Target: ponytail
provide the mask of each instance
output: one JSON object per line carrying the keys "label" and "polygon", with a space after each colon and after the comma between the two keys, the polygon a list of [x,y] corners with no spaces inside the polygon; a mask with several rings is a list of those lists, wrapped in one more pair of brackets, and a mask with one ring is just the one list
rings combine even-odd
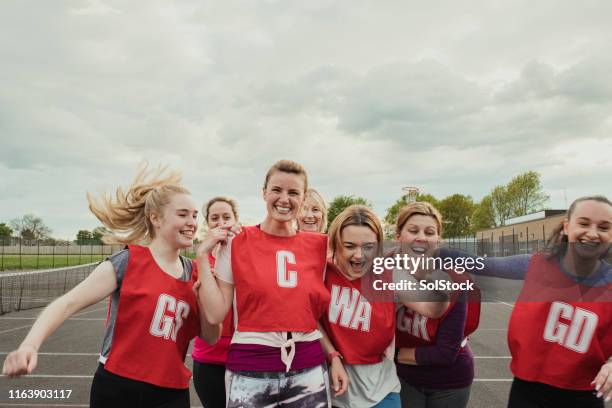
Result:
{"label": "ponytail", "polygon": [[181,174],[175,171],[167,171],[167,166],[159,166],[151,171],[147,171],[148,163],[140,165],[134,180],[126,193],[120,186],[116,191],[114,201],[112,195],[103,194],[97,198],[88,192],[87,197],[91,211],[112,233],[104,236],[103,241],[108,244],[118,244],[149,243],[155,236],[155,231],[150,220],[151,212],[161,213],[164,206],[168,204],[172,195],[177,194],[189,194],[188,190],[181,185]]}

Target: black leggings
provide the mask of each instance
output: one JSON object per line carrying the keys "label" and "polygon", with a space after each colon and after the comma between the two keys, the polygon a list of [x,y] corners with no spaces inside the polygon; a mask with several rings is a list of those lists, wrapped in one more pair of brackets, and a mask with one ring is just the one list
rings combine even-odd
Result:
{"label": "black leggings", "polygon": [[179,389],[160,387],[145,382],[129,379],[112,373],[104,369],[103,365],[99,364],[93,379],[90,396],[90,408],[190,408],[189,389]]}
{"label": "black leggings", "polygon": [[225,365],[202,363],[193,360],[193,379],[194,387],[202,403],[204,408],[226,408],[225,380]]}
{"label": "black leggings", "polygon": [[525,381],[515,377],[511,388],[508,405],[508,408],[591,408],[604,408],[603,398],[597,398],[593,391],[568,390],[559,388],[542,383]]}

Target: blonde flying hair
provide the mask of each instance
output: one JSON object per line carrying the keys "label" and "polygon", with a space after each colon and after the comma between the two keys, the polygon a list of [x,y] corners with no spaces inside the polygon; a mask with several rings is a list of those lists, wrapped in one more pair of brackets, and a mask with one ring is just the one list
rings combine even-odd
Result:
{"label": "blonde flying hair", "polygon": [[279,171],[303,176],[304,182],[304,192],[306,192],[308,188],[308,177],[305,168],[300,164],[294,161],[288,160],[280,160],[271,166],[266,174],[265,180],[263,188],[265,190],[267,187],[270,178],[274,173]]}
{"label": "blonde flying hair", "polygon": [[322,220],[320,230],[319,232],[324,233],[327,228],[328,217],[327,214],[328,208],[327,210],[327,205],[321,194],[317,190],[313,188],[308,188],[305,194],[304,201],[309,198],[313,199],[317,202],[320,207],[322,214]]}
{"label": "blonde flying hair", "polygon": [[442,237],[442,215],[433,205],[428,202],[414,202],[400,209],[396,223],[396,234],[399,235],[407,221],[414,215],[422,215],[431,217],[436,221],[438,235]]}
{"label": "blonde flying hair", "polygon": [[154,212],[161,215],[163,207],[169,203],[171,197],[175,194],[191,194],[188,190],[181,185],[181,174],[175,171],[169,171],[167,166],[161,166],[149,171],[147,162],[139,166],[137,173],[131,185],[126,192],[120,187],[116,189],[114,201],[112,195],[105,193],[96,198],[88,191],[87,196],[91,212],[113,233],[103,237],[103,241],[108,244],[118,244],[149,243],[155,236],[155,231],[149,216]]}
{"label": "blonde flying hair", "polygon": [[341,212],[331,223],[328,234],[329,245],[329,249],[332,254],[332,258],[335,257],[336,249],[342,245],[341,234],[343,229],[349,226],[366,226],[376,234],[377,238],[377,256],[382,256],[384,234],[382,226],[378,218],[368,206],[354,204],[348,207]]}

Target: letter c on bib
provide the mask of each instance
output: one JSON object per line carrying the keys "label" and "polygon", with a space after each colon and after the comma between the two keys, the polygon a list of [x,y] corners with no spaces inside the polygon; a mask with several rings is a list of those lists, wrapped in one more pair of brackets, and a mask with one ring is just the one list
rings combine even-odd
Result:
{"label": "letter c on bib", "polygon": [[277,276],[277,282],[280,287],[289,288],[293,288],[297,286],[298,281],[297,272],[290,270],[288,271],[287,265],[290,264],[295,265],[296,263],[295,256],[292,252],[284,250],[276,252]]}

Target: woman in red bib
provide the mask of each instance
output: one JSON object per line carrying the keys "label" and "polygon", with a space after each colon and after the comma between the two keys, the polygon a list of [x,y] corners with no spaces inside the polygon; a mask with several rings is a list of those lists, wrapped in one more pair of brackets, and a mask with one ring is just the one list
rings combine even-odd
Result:
{"label": "woman in red bib", "polygon": [[[196,391],[205,408],[224,408],[226,404],[225,385],[225,365],[231,340],[234,330],[234,326],[232,309],[230,309],[222,324],[222,336],[216,344],[210,345],[200,338],[196,337],[192,353],[193,365],[193,380]],[[213,235],[223,234],[223,230],[234,227],[238,220],[238,211],[236,202],[231,198],[219,196],[211,199],[205,204],[202,210],[209,230],[208,234]],[[210,267],[214,270],[215,261],[220,245],[216,245],[208,255]]]}
{"label": "woman in red bib", "polygon": [[94,408],[139,407],[189,408],[189,381],[191,374],[183,363],[190,340],[198,334],[209,342],[217,341],[220,326],[210,326],[205,320],[194,290],[197,273],[196,265],[180,255],[180,250],[191,246],[197,229],[197,208],[189,193],[180,183],[180,177],[176,172],[164,176],[164,168],[160,168],[151,176],[143,166],[126,194],[121,188],[117,189],[115,202],[110,197],[97,200],[88,194],[90,208],[96,217],[111,231],[125,234],[105,237],[105,241],[126,244],[127,248],[98,265],[84,281],[45,308],[18,349],[7,356],[2,373],[10,376],[30,374],[37,364],[37,353],[44,340],[55,331],[61,323],[80,310],[110,296],[107,327],[99,360],[100,364],[94,376],[89,405]]}
{"label": "woman in red bib", "polygon": [[[204,241],[198,250],[201,285],[207,318],[212,323],[220,323],[229,311],[235,293],[237,326],[232,339],[226,365],[227,407],[250,406],[254,407],[290,405],[296,407],[327,407],[329,400],[329,389],[325,359],[319,339],[318,322],[330,298],[323,282],[325,266],[327,236],[321,234],[299,231],[295,228],[297,215],[301,208],[308,183],[305,169],[297,163],[282,159],[272,166],[266,176],[263,189],[263,198],[266,204],[267,216],[259,226],[243,228],[241,233],[235,236],[228,230],[223,234]],[[211,273],[207,253],[219,242],[223,243],[216,259],[215,276]]]}
{"label": "woman in red bib", "polygon": [[[323,321],[324,330],[330,337],[324,341],[330,366],[343,366],[348,373],[350,382],[347,393],[333,398],[332,406],[344,408],[355,407],[400,408],[400,385],[393,360],[393,342],[395,334],[395,294],[392,290],[376,294],[372,287],[376,279],[385,280],[386,276],[374,274],[372,268],[374,257],[382,257],[383,229],[376,215],[367,206],[351,205],[334,219],[329,229],[331,259],[328,263],[325,284],[331,294],[331,301]],[[432,317],[440,316],[448,306],[447,302],[407,302],[406,306],[424,315]]]}
{"label": "woman in red bib", "polygon": [[[455,407],[459,408],[467,406],[474,374],[473,356],[466,338],[477,328],[480,314],[480,302],[473,295],[465,293],[452,302],[442,317],[435,319],[427,318],[414,311],[404,307],[398,308],[396,337],[397,357],[397,371],[402,384],[401,395],[403,407],[418,408]],[[396,237],[407,254],[414,257],[423,256],[432,253],[441,240],[442,226],[442,217],[438,210],[428,202],[415,202],[401,209],[396,222]]]}
{"label": "woman in red bib", "polygon": [[[609,401],[612,397],[612,275],[612,266],[608,262],[612,240],[612,202],[602,196],[577,198],[570,206],[566,218],[554,231],[543,253],[496,258],[484,258],[484,269],[475,273],[504,278],[524,280],[519,296],[514,305],[508,329],[508,343],[512,358],[510,367],[514,376],[508,404],[509,408],[571,407],[604,408],[603,398]],[[464,256],[460,251],[445,250],[452,256]]]}

